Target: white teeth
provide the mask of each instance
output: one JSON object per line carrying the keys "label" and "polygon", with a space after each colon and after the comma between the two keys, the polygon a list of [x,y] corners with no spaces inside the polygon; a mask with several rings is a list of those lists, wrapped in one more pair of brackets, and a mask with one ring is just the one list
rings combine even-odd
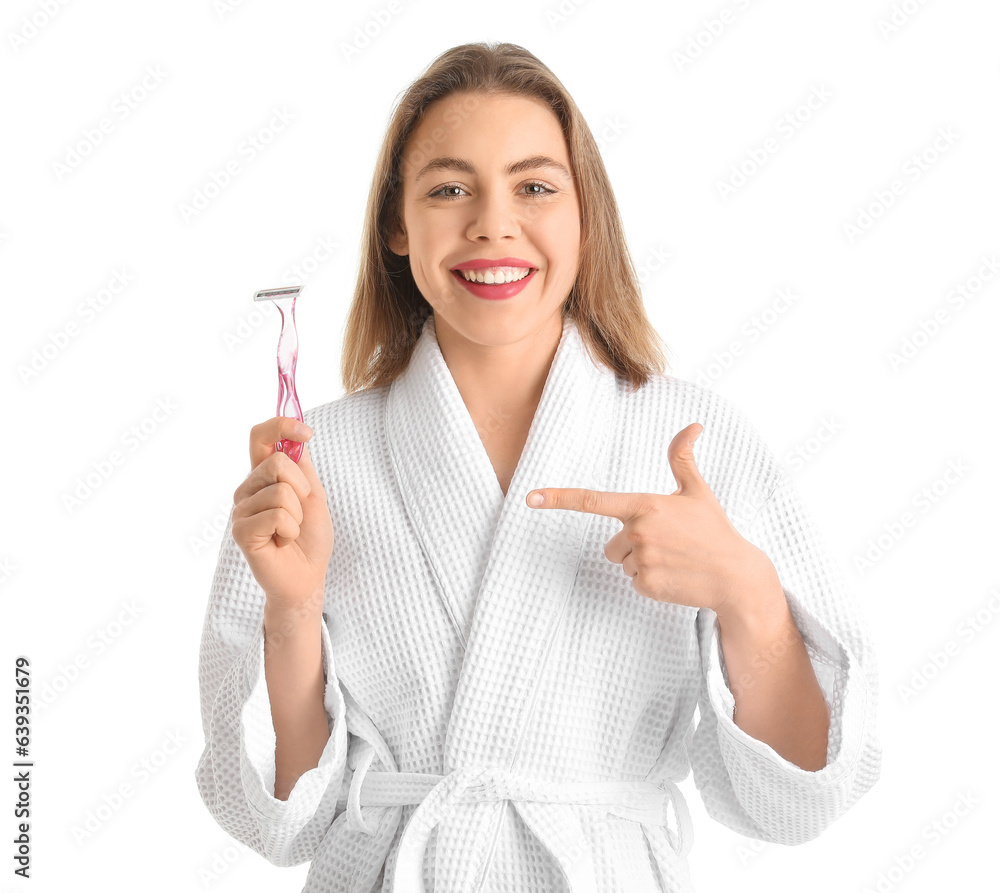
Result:
{"label": "white teeth", "polygon": [[459,271],[465,280],[488,284],[501,284],[519,280],[524,278],[531,272],[530,268],[508,267],[483,268],[478,270],[463,270]]}

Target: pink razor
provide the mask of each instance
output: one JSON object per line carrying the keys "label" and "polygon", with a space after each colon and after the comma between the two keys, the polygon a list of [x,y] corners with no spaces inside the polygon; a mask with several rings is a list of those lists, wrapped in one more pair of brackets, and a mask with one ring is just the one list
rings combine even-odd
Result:
{"label": "pink razor", "polygon": [[[295,301],[303,286],[289,286],[258,291],[254,296],[255,301],[271,300],[278,307],[282,322],[277,351],[277,359],[279,382],[279,389],[276,416],[293,417],[304,423],[302,410],[297,396],[294,379],[298,352],[298,345],[294,314]],[[284,452],[298,464],[304,443],[283,438],[280,442],[275,442],[275,450]]]}

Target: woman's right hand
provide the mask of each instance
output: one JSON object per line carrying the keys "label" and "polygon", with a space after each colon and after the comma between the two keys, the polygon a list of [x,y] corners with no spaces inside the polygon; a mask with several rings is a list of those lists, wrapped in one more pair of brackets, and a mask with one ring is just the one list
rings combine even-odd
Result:
{"label": "woman's right hand", "polygon": [[245,557],[255,578],[264,591],[270,607],[285,610],[315,608],[318,615],[322,612],[324,581],[334,542],[334,533],[325,490],[318,478],[305,444],[298,465],[283,452],[274,450],[274,444],[283,438],[304,442],[312,436],[311,431],[296,434],[297,419],[278,416],[254,426],[250,438],[251,472],[234,493],[232,535]]}

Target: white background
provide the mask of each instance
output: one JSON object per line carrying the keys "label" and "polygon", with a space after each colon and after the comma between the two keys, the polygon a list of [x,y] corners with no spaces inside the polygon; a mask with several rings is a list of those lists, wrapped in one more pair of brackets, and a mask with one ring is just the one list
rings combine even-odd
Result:
{"label": "white background", "polygon": [[[514,41],[536,54],[568,87],[601,143],[653,323],[671,349],[672,374],[705,382],[743,408],[788,466],[834,552],[851,574],[875,637],[881,677],[879,725],[885,763],[879,784],[818,839],[800,847],[756,846],[706,817],[690,776],[684,785],[697,830],[690,866],[699,891],[979,890],[992,863],[998,819],[994,737],[1000,584],[997,556],[997,304],[998,216],[998,7],[986,0],[840,2],[546,3],[388,2],[346,7],[315,2],[54,3],[14,1],[0,12],[0,110],[3,122],[0,239],[4,427],[0,567],[4,679],[1,759],[13,761],[13,659],[27,654],[33,677],[32,884],[13,877],[14,784],[1,787],[3,890],[62,891],[86,878],[108,890],[299,891],[308,866],[279,869],[225,835],[199,800],[193,773],[202,747],[197,674],[198,643],[220,536],[237,486],[249,470],[248,429],[275,413],[278,318],[251,302],[254,290],[300,281],[298,393],[306,409],[338,398],[342,331],[357,274],[360,228],[375,158],[395,99],[442,50],[472,40]],[[240,173],[188,220],[181,210],[232,160]],[[719,191],[743,161],[751,173],[727,198]],[[748,158],[770,138],[776,148],[755,171]],[[781,289],[796,296],[787,310],[771,309]],[[116,449],[123,459],[103,478],[98,469]],[[278,110],[292,118],[280,131],[267,130]],[[112,125],[97,144],[91,136],[103,117]],[[247,138],[270,140],[250,159]],[[101,296],[118,274],[129,284]],[[947,311],[931,335],[921,325]],[[108,807],[123,783],[132,793]],[[909,340],[910,358],[891,363]],[[976,805],[953,812],[962,795]],[[888,202],[893,179],[905,187]]]}

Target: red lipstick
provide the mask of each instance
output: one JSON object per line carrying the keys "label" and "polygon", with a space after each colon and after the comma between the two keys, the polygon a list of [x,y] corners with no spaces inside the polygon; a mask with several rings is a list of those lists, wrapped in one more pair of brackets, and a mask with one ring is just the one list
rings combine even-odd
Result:
{"label": "red lipstick", "polygon": [[[521,292],[533,278],[537,270],[531,263],[520,258],[506,257],[497,259],[479,258],[464,262],[451,269],[452,273],[463,285],[469,291],[477,297],[488,300],[502,300],[510,298]],[[467,280],[460,271],[465,270],[476,270],[493,267],[516,267],[529,270],[528,274],[522,279],[503,284],[480,283]]]}

